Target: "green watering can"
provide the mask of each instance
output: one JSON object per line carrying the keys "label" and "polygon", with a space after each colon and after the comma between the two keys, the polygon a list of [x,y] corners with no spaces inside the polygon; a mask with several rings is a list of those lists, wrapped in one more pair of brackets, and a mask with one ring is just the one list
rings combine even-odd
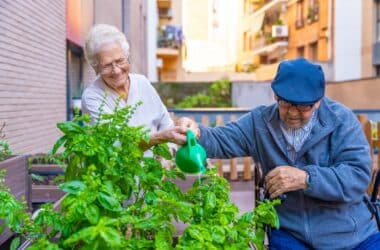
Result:
{"label": "green watering can", "polygon": [[195,135],[190,129],[187,133],[187,143],[180,147],[178,151],[176,152],[175,161],[180,170],[186,173],[204,173],[206,170],[206,152],[204,148],[199,144],[198,145]]}

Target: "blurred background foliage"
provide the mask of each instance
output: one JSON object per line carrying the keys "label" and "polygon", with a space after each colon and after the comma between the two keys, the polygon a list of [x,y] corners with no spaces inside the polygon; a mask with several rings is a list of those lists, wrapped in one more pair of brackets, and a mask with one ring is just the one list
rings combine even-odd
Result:
{"label": "blurred background foliage", "polygon": [[168,108],[197,108],[212,107],[217,108],[228,107],[232,107],[231,90],[231,82],[227,79],[223,79],[212,82],[198,83],[163,83],[155,84],[154,86],[160,94],[162,100]]}

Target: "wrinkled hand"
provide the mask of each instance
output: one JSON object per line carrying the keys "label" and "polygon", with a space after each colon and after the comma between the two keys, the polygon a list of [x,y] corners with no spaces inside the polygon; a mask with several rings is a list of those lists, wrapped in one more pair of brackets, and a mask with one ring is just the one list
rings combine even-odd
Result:
{"label": "wrinkled hand", "polygon": [[278,166],[269,172],[265,178],[266,186],[271,198],[275,198],[284,193],[301,189],[307,188],[306,180],[307,178],[307,172],[298,168],[290,166]]}
{"label": "wrinkled hand", "polygon": [[198,123],[191,119],[187,117],[181,117],[175,121],[175,125],[178,126],[185,128],[186,128],[186,132],[190,129],[199,140],[200,135],[200,131],[199,128]]}
{"label": "wrinkled hand", "polygon": [[186,136],[187,128],[179,126],[173,126],[175,127],[168,128],[168,129],[157,132],[151,134],[150,144],[154,145],[159,143],[163,143],[170,142],[175,143],[181,145],[185,143],[187,139]]}

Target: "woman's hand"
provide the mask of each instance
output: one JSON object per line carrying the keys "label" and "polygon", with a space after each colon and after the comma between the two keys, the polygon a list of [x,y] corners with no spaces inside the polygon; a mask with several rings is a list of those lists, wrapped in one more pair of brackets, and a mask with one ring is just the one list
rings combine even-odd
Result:
{"label": "woman's hand", "polygon": [[179,126],[175,126],[158,132],[151,133],[150,144],[153,145],[161,143],[171,142],[176,144],[181,145],[185,143],[187,139],[186,136],[187,128]]}
{"label": "woman's hand", "polygon": [[186,133],[188,130],[192,130],[192,131],[198,140],[200,136],[200,132],[199,128],[198,123],[191,119],[187,117],[181,117],[175,121],[175,125],[178,126],[185,128],[186,128]]}
{"label": "woman's hand", "polygon": [[171,142],[176,144],[181,145],[185,143],[187,139],[186,136],[187,128],[178,126],[176,126],[160,131],[156,132],[152,132],[150,135],[150,139],[148,143],[144,141],[140,142],[140,148],[144,150],[144,151],[148,149],[157,144]]}

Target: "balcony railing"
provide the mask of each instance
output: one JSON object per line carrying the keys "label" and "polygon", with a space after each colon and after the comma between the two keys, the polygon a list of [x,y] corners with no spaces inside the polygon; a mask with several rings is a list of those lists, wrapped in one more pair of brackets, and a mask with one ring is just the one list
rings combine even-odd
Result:
{"label": "balcony railing", "polygon": [[167,48],[178,49],[181,47],[183,38],[182,27],[178,26],[166,25],[164,26],[159,28],[158,33],[157,47],[160,48]]}
{"label": "balcony railing", "polygon": [[265,0],[261,1],[258,1],[260,2],[256,4],[254,9],[253,14],[254,15],[264,12],[268,12],[275,11],[279,10],[283,4],[287,4],[288,0]]}

